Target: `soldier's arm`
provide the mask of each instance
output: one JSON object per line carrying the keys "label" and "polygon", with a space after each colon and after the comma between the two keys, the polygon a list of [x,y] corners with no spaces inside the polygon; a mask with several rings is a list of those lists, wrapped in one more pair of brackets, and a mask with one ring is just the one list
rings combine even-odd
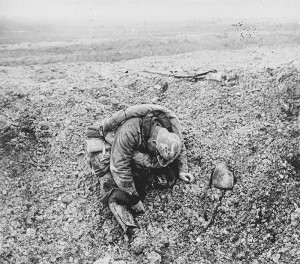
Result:
{"label": "soldier's arm", "polygon": [[182,143],[181,151],[177,159],[178,169],[179,173],[182,172],[188,172],[187,157],[186,148],[183,142]]}
{"label": "soldier's arm", "polygon": [[113,177],[115,181],[119,188],[131,194],[137,194],[136,189],[134,184],[131,166],[132,157],[135,150],[139,144],[139,136],[135,128],[131,125],[126,123],[118,129],[115,136],[115,140],[112,146],[111,154],[110,169]]}
{"label": "soldier's arm", "polygon": [[190,173],[188,171],[187,159],[186,152],[186,148],[183,142],[182,143],[182,147],[181,152],[177,159],[178,173],[179,171],[179,178],[185,182],[190,183],[194,181],[194,176]]}
{"label": "soldier's arm", "polygon": [[187,156],[186,152],[186,148],[184,144],[183,139],[181,125],[176,115],[174,114],[169,118],[172,128],[173,132],[177,134],[182,142],[181,151],[179,155],[176,160],[176,164],[178,169],[179,174],[179,178],[184,181],[190,183],[194,181],[194,176],[190,173],[188,171]]}

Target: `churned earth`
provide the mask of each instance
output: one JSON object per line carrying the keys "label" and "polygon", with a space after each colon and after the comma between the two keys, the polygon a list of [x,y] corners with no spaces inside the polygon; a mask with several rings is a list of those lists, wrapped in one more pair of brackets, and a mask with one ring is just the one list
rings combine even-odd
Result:
{"label": "churned earth", "polygon": [[[300,105],[300,50],[298,45],[285,47],[250,47],[238,50],[208,50],[171,56],[151,57],[111,63],[91,62],[70,63],[65,62],[29,65],[1,66],[0,71],[0,159],[0,263],[215,263],[300,263],[300,175],[298,118]],[[177,114],[182,124],[190,171],[195,175],[196,181],[187,185],[179,181],[171,190],[151,190],[145,200],[146,214],[137,218],[141,228],[147,232],[148,247],[141,254],[135,255],[117,222],[107,208],[103,208],[99,201],[98,179],[89,172],[85,156],[85,138],[86,128],[114,112],[127,106],[143,103],[156,103],[170,108]],[[219,161],[227,161],[236,175],[237,182],[233,190],[226,193],[218,210],[213,224],[206,229],[203,217],[203,191],[211,171]],[[147,72],[194,74],[215,68],[219,74],[202,81],[192,82]],[[209,192],[209,217],[218,202],[221,192],[212,188]],[[167,82],[168,90],[160,89]]]}

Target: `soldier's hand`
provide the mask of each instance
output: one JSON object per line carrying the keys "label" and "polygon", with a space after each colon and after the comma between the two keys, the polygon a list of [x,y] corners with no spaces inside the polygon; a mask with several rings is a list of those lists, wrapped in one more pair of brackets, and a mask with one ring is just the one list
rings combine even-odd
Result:
{"label": "soldier's hand", "polygon": [[185,182],[190,183],[194,181],[194,177],[191,173],[181,172],[179,174],[179,178]]}

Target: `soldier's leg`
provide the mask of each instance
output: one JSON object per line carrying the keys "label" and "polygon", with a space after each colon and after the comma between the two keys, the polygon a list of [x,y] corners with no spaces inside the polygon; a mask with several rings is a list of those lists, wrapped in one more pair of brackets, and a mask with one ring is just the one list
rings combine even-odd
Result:
{"label": "soldier's leg", "polygon": [[128,227],[138,227],[131,213],[128,208],[132,204],[139,202],[137,201],[133,201],[129,194],[119,189],[114,180],[110,172],[107,172],[104,176],[100,178],[100,191],[101,195],[100,199],[103,204],[109,207],[109,208],[121,226],[126,234]]}
{"label": "soldier's leg", "polygon": [[[123,191],[119,189],[114,180],[109,170],[109,162],[110,152],[102,153],[104,152],[97,152],[95,153],[89,153],[88,158],[90,166],[95,175],[99,177],[100,187],[100,199],[103,204],[109,207],[109,208],[121,226],[124,231],[128,236],[132,245],[133,250],[137,253],[141,251],[144,247],[144,243],[141,239],[140,230],[136,222],[128,208],[129,207],[136,212],[144,212],[143,204],[139,201],[134,201],[130,195]],[[136,246],[134,240],[136,240]]]}
{"label": "soldier's leg", "polygon": [[114,202],[109,202],[109,207],[114,216],[117,220],[121,226],[124,232],[124,233],[128,234],[128,229],[131,227],[139,228],[133,216],[128,209],[127,206],[118,204]]}
{"label": "soldier's leg", "polygon": [[145,198],[149,185],[151,185],[151,173],[149,169],[145,168],[135,168],[137,167],[133,165],[132,167],[132,171],[135,185],[137,191],[142,201]]}
{"label": "soldier's leg", "polygon": [[[144,231],[140,229],[131,212],[132,211],[144,211],[143,205],[140,209],[140,206],[141,201],[137,201],[133,199],[129,194],[119,189],[114,181],[112,176],[110,172],[109,172],[99,179],[100,183],[101,201],[104,205],[108,206],[110,210],[122,228],[125,234],[128,236],[131,247],[131,249],[137,254],[141,253],[145,249],[147,245],[147,235]],[[137,205],[139,208],[135,208]]]}
{"label": "soldier's leg", "polygon": [[117,220],[128,237],[131,245],[131,249],[137,254],[140,254],[146,248],[147,244],[147,234],[142,230],[139,227],[128,208],[128,207],[132,207],[132,203],[135,203],[135,201],[133,202],[129,194],[126,193],[119,189],[114,189],[108,199],[108,205],[111,211]]}

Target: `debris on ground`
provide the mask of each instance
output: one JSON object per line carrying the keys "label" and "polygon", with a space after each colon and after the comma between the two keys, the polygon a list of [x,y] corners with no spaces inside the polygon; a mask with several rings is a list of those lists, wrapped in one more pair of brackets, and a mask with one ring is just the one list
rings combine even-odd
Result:
{"label": "debris on ground", "polygon": [[[232,59],[242,55],[242,51],[208,51],[204,53],[150,58],[112,63],[83,62],[79,63],[60,62],[39,64],[28,66],[0,66],[1,87],[0,92],[0,205],[0,262],[4,264],[13,263],[211,263],[300,263],[299,247],[300,241],[299,216],[300,196],[299,159],[299,126],[298,121],[300,105],[299,93],[300,71],[297,65],[279,65],[278,60],[265,49],[265,61],[242,68],[246,57],[251,63],[251,49],[237,64]],[[88,170],[85,153],[85,138],[86,128],[114,112],[129,105],[151,102],[166,106],[177,114],[182,124],[190,172],[195,175],[196,181],[188,186],[179,182],[170,190],[150,190],[144,202],[146,213],[136,218],[140,225],[147,234],[147,245],[139,254],[135,254],[117,222],[107,208],[100,203],[98,179]],[[213,224],[205,229],[203,192],[209,175],[219,160],[226,160],[233,169],[237,180],[233,190],[226,193],[219,207]],[[221,81],[208,81],[190,82],[185,79],[141,73],[141,69],[165,72],[176,64],[179,73],[180,67],[188,72],[200,66],[204,69],[215,68],[222,72]],[[222,191],[212,187],[208,192],[209,205],[207,215],[211,216],[222,195]],[[277,54],[289,54],[290,49],[283,49]]]}

